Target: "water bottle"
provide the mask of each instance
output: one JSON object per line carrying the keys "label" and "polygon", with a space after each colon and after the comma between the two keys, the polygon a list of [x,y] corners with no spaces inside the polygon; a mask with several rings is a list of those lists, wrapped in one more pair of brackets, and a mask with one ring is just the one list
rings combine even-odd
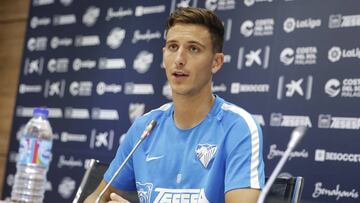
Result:
{"label": "water bottle", "polygon": [[27,203],[41,203],[44,197],[46,182],[46,176],[52,156],[51,150],[52,146],[52,129],[48,120],[48,110],[44,108],[35,108],[33,112],[33,117],[29,120],[21,134],[20,139],[19,151],[16,168],[17,168],[13,188],[12,186],[11,200],[16,202]]}

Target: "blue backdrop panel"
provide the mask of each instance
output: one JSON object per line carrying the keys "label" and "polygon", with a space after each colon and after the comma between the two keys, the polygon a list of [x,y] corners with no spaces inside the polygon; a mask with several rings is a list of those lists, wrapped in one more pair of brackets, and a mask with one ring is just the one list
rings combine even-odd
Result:
{"label": "blue backdrop panel", "polygon": [[360,95],[360,78],[359,69],[360,48],[358,41],[360,22],[359,1],[322,0],[314,1],[286,0],[269,1],[259,0],[154,0],[150,1],[86,0],[33,0],[31,3],[11,136],[4,189],[4,198],[10,195],[15,169],[19,132],[30,117],[33,107],[46,106],[50,108],[50,120],[54,133],[54,155],[49,172],[45,202],[71,202],[91,157],[110,163],[125,133],[136,117],[171,100],[171,96],[162,65],[162,48],[164,44],[164,21],[176,7],[202,7],[215,11],[223,20],[226,32],[224,45],[225,63],[221,71],[214,76],[213,92],[251,112],[262,126],[264,133],[264,157],[268,177],[286,148],[292,128],[303,124],[310,128],[307,135],[291,156],[281,175],[303,176],[305,180],[302,202],[359,202],[359,185],[357,176],[360,160],[360,151],[357,145],[359,141],[360,117],[357,106]]}

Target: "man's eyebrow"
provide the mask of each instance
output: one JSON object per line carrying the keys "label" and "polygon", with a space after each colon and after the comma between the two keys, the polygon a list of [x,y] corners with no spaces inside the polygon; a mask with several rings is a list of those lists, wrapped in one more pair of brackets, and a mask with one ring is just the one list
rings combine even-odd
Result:
{"label": "man's eyebrow", "polygon": [[[195,44],[201,46],[203,48],[207,47],[201,43],[197,41],[187,41],[187,43],[191,44]],[[169,40],[165,42],[167,43],[166,44],[172,43],[176,43],[179,41],[175,40]]]}

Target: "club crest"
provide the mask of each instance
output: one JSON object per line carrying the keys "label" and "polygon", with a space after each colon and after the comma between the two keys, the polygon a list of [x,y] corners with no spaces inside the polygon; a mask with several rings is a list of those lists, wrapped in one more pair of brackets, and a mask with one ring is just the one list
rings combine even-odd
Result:
{"label": "club crest", "polygon": [[216,145],[206,144],[199,144],[196,149],[196,153],[197,157],[204,167],[207,168],[209,164],[214,157],[214,154],[215,156],[217,150],[217,146]]}
{"label": "club crest", "polygon": [[138,194],[139,202],[142,203],[150,203],[151,195],[153,187],[153,184],[151,183],[144,183],[136,182],[136,185]]}

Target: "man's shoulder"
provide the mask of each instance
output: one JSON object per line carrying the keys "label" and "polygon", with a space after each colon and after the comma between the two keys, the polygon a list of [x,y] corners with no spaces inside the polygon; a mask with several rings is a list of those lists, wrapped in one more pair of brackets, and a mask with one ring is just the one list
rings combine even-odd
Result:
{"label": "man's shoulder", "polygon": [[248,111],[237,105],[226,101],[225,101],[221,104],[220,108],[221,110],[222,120],[229,125],[239,124],[252,125],[258,125],[255,119],[252,115],[252,114],[248,112]]}
{"label": "man's shoulder", "polygon": [[163,105],[148,112],[136,119],[135,123],[138,124],[143,125],[149,123],[150,121],[156,119],[154,120],[158,121],[164,117],[165,116],[169,115],[172,107],[172,102],[164,104]]}

